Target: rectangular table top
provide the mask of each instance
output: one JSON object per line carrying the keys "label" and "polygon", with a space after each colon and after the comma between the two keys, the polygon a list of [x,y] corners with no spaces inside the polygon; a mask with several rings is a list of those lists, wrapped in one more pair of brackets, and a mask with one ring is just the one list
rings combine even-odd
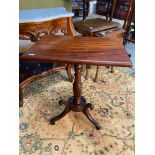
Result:
{"label": "rectangular table top", "polygon": [[112,38],[92,37],[70,36],[45,36],[45,37],[41,39],[25,53],[19,58],[22,60],[35,61],[44,62],[55,63],[76,64],[82,64],[99,65],[103,65],[131,67],[132,65],[127,53],[123,45],[121,40],[118,38]]}
{"label": "rectangular table top", "polygon": [[41,22],[55,19],[65,17],[72,17],[74,14],[71,12],[65,10],[65,8],[61,7],[59,8],[48,8],[40,9],[24,10],[20,10],[19,13],[19,23],[26,23],[37,22]]}

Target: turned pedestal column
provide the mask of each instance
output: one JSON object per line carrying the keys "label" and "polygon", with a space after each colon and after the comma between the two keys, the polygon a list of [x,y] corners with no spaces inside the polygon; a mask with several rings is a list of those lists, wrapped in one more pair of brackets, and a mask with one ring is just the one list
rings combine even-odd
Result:
{"label": "turned pedestal column", "polygon": [[81,72],[82,66],[80,65],[74,65],[75,75],[75,79],[73,85],[73,92],[74,96],[70,98],[69,99],[66,103],[66,101],[60,101],[59,104],[60,105],[64,104],[65,106],[65,108],[63,112],[59,115],[51,119],[50,122],[53,126],[54,125],[56,121],[57,121],[63,117],[72,110],[72,111],[77,112],[83,112],[85,116],[89,119],[91,123],[93,123],[97,130],[101,129],[101,127],[97,121],[90,115],[89,110],[89,109],[93,110],[94,108],[92,104],[90,103],[86,103],[86,99],[82,96],[82,87],[81,76]]}

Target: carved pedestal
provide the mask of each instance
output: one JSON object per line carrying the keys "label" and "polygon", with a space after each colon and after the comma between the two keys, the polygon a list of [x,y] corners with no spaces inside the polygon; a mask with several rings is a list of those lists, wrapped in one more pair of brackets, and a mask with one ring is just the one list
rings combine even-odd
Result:
{"label": "carved pedestal", "polygon": [[75,73],[75,79],[73,85],[73,90],[74,96],[70,98],[69,99],[66,103],[66,101],[60,101],[59,104],[60,105],[64,104],[65,106],[65,108],[63,112],[59,115],[51,119],[50,122],[53,126],[54,125],[56,121],[57,121],[63,117],[72,110],[72,111],[77,112],[83,112],[83,113],[90,121],[90,122],[94,124],[97,130],[101,129],[101,127],[97,121],[90,115],[89,110],[89,109],[93,110],[94,107],[93,106],[91,103],[86,103],[86,99],[82,96],[81,97],[82,93],[82,87],[81,76],[81,72],[82,66],[80,65],[74,65]]}

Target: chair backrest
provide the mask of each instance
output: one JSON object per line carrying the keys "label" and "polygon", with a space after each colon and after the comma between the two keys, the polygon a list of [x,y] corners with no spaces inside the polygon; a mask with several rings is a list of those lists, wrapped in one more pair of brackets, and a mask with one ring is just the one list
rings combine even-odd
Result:
{"label": "chair backrest", "polygon": [[130,0],[128,8],[128,10],[124,23],[123,27],[127,32],[131,23],[132,17],[134,13],[135,7],[135,0]]}
{"label": "chair backrest", "polygon": [[[106,0],[108,4],[107,7],[107,11],[106,20],[112,21],[112,20],[114,13],[116,4],[116,0]],[[82,0],[83,2],[83,20],[87,19],[86,18],[87,10],[88,12],[89,1],[92,1],[90,0]]]}
{"label": "chair backrest", "polygon": [[83,20],[85,20],[87,15],[89,5],[89,1],[91,0],[82,0],[83,2]]}
{"label": "chair backrest", "polygon": [[108,1],[107,11],[106,20],[112,21],[112,20],[114,13],[116,5],[116,0],[108,0]]}

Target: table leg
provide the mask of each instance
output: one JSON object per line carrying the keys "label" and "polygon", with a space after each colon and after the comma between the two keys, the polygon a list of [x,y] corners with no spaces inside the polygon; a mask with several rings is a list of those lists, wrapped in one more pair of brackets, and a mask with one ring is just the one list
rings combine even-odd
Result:
{"label": "table leg", "polygon": [[91,103],[87,103],[84,108],[83,111],[83,112],[85,115],[90,121],[91,122],[94,124],[97,130],[100,130],[101,128],[100,124],[91,116],[88,109],[89,109],[93,110],[94,108],[92,104]]}
{"label": "table leg", "polygon": [[59,105],[60,105],[64,104],[65,106],[65,108],[63,112],[57,116],[51,119],[50,122],[51,125],[55,125],[55,122],[59,120],[65,116],[66,114],[70,112],[70,110],[68,102],[60,101],[59,100]]}
{"label": "table leg", "polygon": [[97,66],[96,74],[95,77],[94,82],[97,82],[99,71],[99,66]]}
{"label": "table leg", "polygon": [[113,73],[114,73],[114,67],[112,65],[111,67],[109,66],[106,67],[111,69],[110,72]]}
{"label": "table leg", "polygon": [[85,79],[87,80],[88,79],[89,71],[89,69],[92,67],[90,65],[86,65],[86,74]]}
{"label": "table leg", "polygon": [[114,68],[115,67],[111,66],[111,73],[114,73]]}
{"label": "table leg", "polygon": [[20,84],[19,87],[19,107],[22,107],[23,105],[23,95],[22,90]]}
{"label": "table leg", "polygon": [[[95,77],[94,82],[97,82],[98,77],[99,73],[99,66],[97,66],[96,74]],[[114,73],[114,68],[115,67],[111,66],[111,71],[109,72]],[[108,65],[107,68],[110,68]]]}
{"label": "table leg", "polygon": [[63,104],[65,104],[65,108],[63,112],[59,115],[51,119],[50,123],[53,125],[55,124],[55,121],[57,121],[63,117],[72,110],[72,111],[77,112],[83,112],[88,119],[89,119],[91,123],[93,123],[97,130],[101,129],[101,127],[97,121],[91,116],[88,109],[91,108],[89,109],[93,110],[93,105],[90,103],[88,103],[87,105],[86,100],[82,95],[81,97],[82,93],[82,89],[81,74],[82,66],[80,65],[74,65],[75,73],[75,79],[73,85],[73,92],[74,96],[70,98],[69,98],[68,102],[61,101],[60,103]]}

